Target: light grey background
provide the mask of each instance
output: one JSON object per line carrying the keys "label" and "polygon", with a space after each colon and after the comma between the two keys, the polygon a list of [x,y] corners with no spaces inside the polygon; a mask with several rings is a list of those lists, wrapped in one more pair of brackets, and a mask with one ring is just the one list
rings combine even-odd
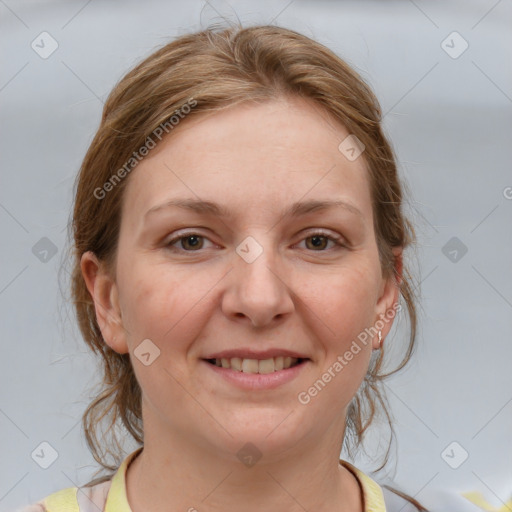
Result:
{"label": "light grey background", "polygon": [[[226,2],[218,1],[30,1],[0,0],[1,73],[0,78],[1,139],[0,226],[2,237],[0,268],[1,360],[0,413],[1,445],[0,511],[39,499],[60,488],[84,484],[96,469],[81,434],[80,419],[97,374],[93,361],[79,335],[68,299],[66,270],[60,270],[64,297],[59,288],[59,271],[67,259],[66,229],[70,213],[73,182],[82,159],[98,125],[104,100],[118,79],[136,62],[170,39],[221,20],[221,15],[248,24],[272,22],[299,31],[324,43],[353,65],[374,88],[385,113],[385,128],[394,145],[403,178],[410,190],[408,210],[417,228],[422,303],[418,349],[407,370],[389,381],[387,388],[396,422],[397,439],[387,471],[373,477],[382,483],[391,481],[433,510],[479,510],[457,493],[480,490],[491,505],[501,506],[512,497],[512,183],[511,160],[512,90],[511,41],[512,6],[510,1],[307,1],[303,0]],[[58,452],[58,459],[47,469],[42,469],[30,455],[45,440]],[[44,30],[58,42],[58,49],[44,60],[30,46]],[[442,251],[453,236],[467,247],[467,252],[454,263]],[[373,429],[367,446],[385,449],[386,430]],[[377,465],[364,456],[354,462],[369,473]],[[36,249],[52,247],[44,236],[56,246],[56,255]],[[449,467],[461,462],[464,449],[470,457],[456,469]],[[459,444],[445,456],[441,455],[453,441]],[[465,52],[453,59],[466,40],[469,45]]]}

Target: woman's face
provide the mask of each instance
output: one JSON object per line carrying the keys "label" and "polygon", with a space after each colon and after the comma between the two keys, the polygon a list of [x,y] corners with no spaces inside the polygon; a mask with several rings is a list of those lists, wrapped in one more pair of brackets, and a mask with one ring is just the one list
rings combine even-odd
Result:
{"label": "woman's face", "polygon": [[[131,172],[125,193],[117,254],[115,280],[101,270],[96,274],[94,257],[87,253],[82,260],[82,271],[95,300],[98,319],[106,342],[119,353],[129,353],[142,392],[146,442],[152,435],[177,437],[231,458],[249,440],[264,454],[275,456],[291,448],[302,450],[310,443],[341,443],[347,407],[365,376],[372,350],[378,346],[377,335],[362,336],[399,298],[394,282],[382,278],[375,238],[368,178],[363,158],[349,158],[337,148],[350,133],[325,117],[317,107],[296,98],[259,104],[242,104],[212,115],[186,119]],[[218,367],[205,360],[227,351],[249,361],[228,360],[230,365],[252,371],[271,371],[287,361],[281,357],[294,353],[308,359],[299,366],[261,375]],[[383,338],[392,326],[389,319],[382,329]],[[315,203],[340,203],[322,207]]]}

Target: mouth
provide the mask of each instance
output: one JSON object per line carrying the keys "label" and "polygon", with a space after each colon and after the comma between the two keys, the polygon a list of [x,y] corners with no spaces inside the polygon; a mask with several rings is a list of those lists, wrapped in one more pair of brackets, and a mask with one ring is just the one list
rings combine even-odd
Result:
{"label": "mouth", "polygon": [[306,358],[286,357],[280,356],[275,358],[259,359],[241,358],[237,357],[229,358],[221,358],[203,359],[208,363],[214,366],[243,373],[254,374],[269,374],[286,370],[302,365],[311,359]]}
{"label": "mouth", "polygon": [[219,378],[228,384],[244,391],[259,391],[263,392],[277,389],[291,383],[306,371],[308,366],[313,363],[311,359],[286,356],[281,356],[270,358],[264,359],[254,359],[237,357],[223,358],[205,358],[201,360],[205,367],[212,370],[204,375],[209,379],[211,375],[214,379]]}

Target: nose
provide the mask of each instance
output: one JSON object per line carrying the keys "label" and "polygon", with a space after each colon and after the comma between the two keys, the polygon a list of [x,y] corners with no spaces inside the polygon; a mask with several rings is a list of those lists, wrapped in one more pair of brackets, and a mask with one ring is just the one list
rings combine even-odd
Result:
{"label": "nose", "polygon": [[234,268],[228,275],[229,283],[222,300],[222,308],[224,313],[233,320],[244,321],[250,321],[253,327],[263,327],[268,326],[277,321],[282,320],[294,310],[294,304],[291,289],[282,266],[276,264],[276,258],[270,249],[265,248],[261,254],[252,262],[247,261],[236,253],[234,255]]}

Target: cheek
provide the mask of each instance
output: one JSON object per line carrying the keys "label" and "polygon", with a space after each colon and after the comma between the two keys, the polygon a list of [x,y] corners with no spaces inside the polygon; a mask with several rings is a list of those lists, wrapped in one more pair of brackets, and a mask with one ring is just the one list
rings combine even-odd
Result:
{"label": "cheek", "polygon": [[[165,400],[178,408],[187,406],[187,395],[176,381],[181,382],[187,378],[187,370],[184,364],[188,348],[200,333],[202,328],[201,319],[205,314],[201,299],[207,292],[207,284],[189,274],[185,275],[181,272],[157,265],[138,265],[134,263],[123,281],[124,317],[123,321],[127,330],[128,344],[134,370],[146,400],[156,406],[162,399],[162,390],[165,390]],[[139,356],[142,352],[149,352],[151,361],[147,366]],[[142,341],[149,339],[154,345],[149,344],[146,340],[145,350],[138,349]]]}
{"label": "cheek", "polygon": [[[365,329],[370,328],[375,318],[375,286],[377,275],[374,266],[368,264],[346,267],[331,278],[327,291],[322,295],[318,295],[320,306],[319,322],[328,326],[328,335],[322,339],[326,357],[323,370],[329,372],[335,385],[331,386],[332,400],[350,400],[359,387],[367,371],[372,351],[371,334],[365,334]],[[324,373],[325,381],[331,377]]]}
{"label": "cheek", "polygon": [[336,338],[346,340],[348,336],[355,336],[373,321],[375,312],[376,278],[375,270],[369,265],[359,265],[357,266],[348,266],[338,271],[323,282],[323,286],[317,289],[313,301],[318,302],[319,316],[331,329]]}
{"label": "cheek", "polygon": [[142,340],[148,338],[155,342],[164,355],[172,342],[172,349],[179,349],[180,342],[185,343],[194,338],[196,332],[200,327],[198,320],[204,307],[203,302],[213,284],[203,274],[172,268],[168,265],[133,263],[122,279],[125,315],[125,325],[127,329],[131,348],[135,349]]}
{"label": "cheek", "polygon": [[[163,280],[157,280],[155,275],[150,272],[141,272],[134,268],[130,275],[129,280],[125,280],[126,316],[126,326],[133,338],[138,338],[142,337],[146,338],[155,339],[160,338],[157,335],[162,328],[165,321],[171,322],[176,303],[175,296],[168,293],[168,288]],[[136,339],[132,339],[132,342],[136,342]]]}

